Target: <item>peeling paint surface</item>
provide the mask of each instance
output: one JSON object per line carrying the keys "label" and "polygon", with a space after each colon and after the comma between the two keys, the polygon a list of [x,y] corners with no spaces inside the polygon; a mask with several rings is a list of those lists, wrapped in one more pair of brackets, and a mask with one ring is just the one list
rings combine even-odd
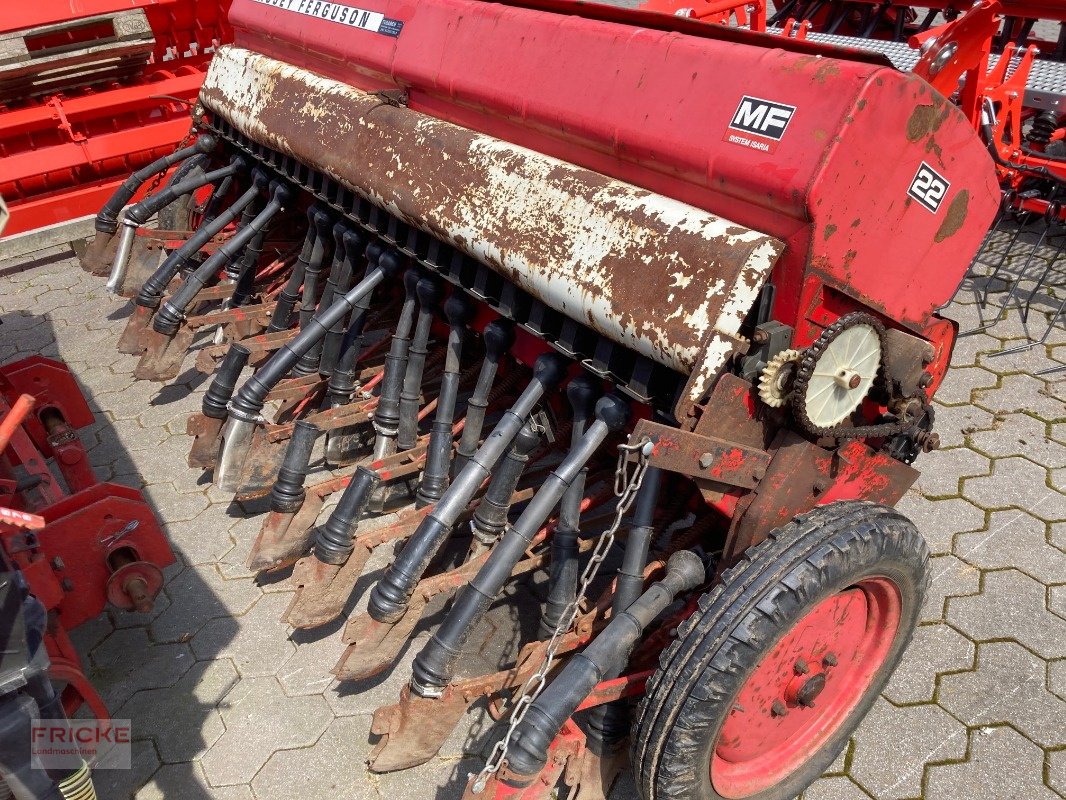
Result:
{"label": "peeling paint surface", "polygon": [[482,261],[548,305],[621,344],[683,373],[699,373],[694,383],[709,385],[739,341],[738,331],[783,247],[780,241],[684,203],[465,128],[390,104],[345,84],[232,45],[215,55],[200,100],[247,136],[327,174],[391,213]]}

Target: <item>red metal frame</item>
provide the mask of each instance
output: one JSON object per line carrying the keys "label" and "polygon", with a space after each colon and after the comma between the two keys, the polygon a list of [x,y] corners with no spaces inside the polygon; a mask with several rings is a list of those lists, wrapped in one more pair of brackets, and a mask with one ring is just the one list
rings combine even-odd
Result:
{"label": "red metal frame", "polygon": [[[0,514],[0,559],[23,573],[31,592],[50,612],[46,640],[55,679],[66,684],[63,701],[70,714],[84,701],[98,717],[106,718],[106,707],[86,679],[67,631],[95,617],[110,603],[119,607],[146,610],[162,584],[161,568],[174,562],[174,556],[152,509],[136,489],[97,481],[76,431],[95,421],[72,375],[63,364],[41,357],[33,357],[0,367],[0,496],[11,508]],[[63,479],[61,483],[48,464],[50,460]]]}
{"label": "red metal frame", "polygon": [[[157,40],[153,54],[141,72],[128,82],[73,87],[52,96],[25,99],[8,107],[0,106],[0,192],[12,212],[6,236],[96,213],[127,175],[170,151],[190,131],[189,108],[195,101],[212,53],[232,36],[226,17],[230,0],[90,0],[79,4],[77,18],[142,8]],[[54,0],[5,9],[0,31],[13,32],[71,19],[71,4]]]}

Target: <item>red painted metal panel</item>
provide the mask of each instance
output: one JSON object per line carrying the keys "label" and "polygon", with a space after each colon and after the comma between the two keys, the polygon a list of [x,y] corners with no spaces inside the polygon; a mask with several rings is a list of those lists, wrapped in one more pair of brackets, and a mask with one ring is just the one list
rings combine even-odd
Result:
{"label": "red painted metal panel", "polygon": [[[359,5],[405,23],[399,36],[386,36],[329,21],[336,4],[291,0],[292,11],[251,0],[236,0],[230,14],[238,44],[366,90],[404,88],[410,108],[537,150],[698,206],[787,241],[790,247],[774,272],[780,288],[776,318],[802,326],[816,298],[800,294],[806,277],[814,276],[818,294],[822,283],[920,331],[933,310],[952,296],[998,204],[998,189],[989,156],[962,115],[920,80],[842,51],[794,52],[790,42],[698,23],[699,35],[661,29],[666,25],[680,26],[686,21],[544,0],[514,6],[461,0],[365,0]],[[730,125],[746,96],[796,108],[783,135],[766,152],[729,141]],[[931,212],[908,197],[907,191],[924,161],[949,183],[941,209]],[[657,28],[626,24],[654,17]],[[318,5],[328,19],[310,16]],[[817,328],[799,334],[808,341]]]}

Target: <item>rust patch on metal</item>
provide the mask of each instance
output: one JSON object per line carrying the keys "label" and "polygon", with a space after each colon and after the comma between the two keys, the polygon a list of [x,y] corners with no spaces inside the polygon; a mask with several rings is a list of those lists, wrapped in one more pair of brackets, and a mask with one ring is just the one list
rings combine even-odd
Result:
{"label": "rust patch on metal", "polygon": [[962,227],[965,222],[968,210],[969,198],[969,190],[963,189],[956,196],[948,207],[945,218],[934,238],[938,244],[957,233]]}
{"label": "rust patch on metal", "polygon": [[907,128],[907,139],[912,142],[917,142],[923,138],[935,134],[951,114],[951,110],[944,102],[916,106],[908,119]]}
{"label": "rust patch on metal", "polygon": [[628,348],[693,377],[693,396],[706,391],[734,348],[744,346],[738,331],[783,246],[780,241],[658,194],[405,108],[390,105],[349,86],[240,48],[224,47],[216,55],[201,95],[202,102],[252,139],[320,170],[378,206],[486,264],[550,306]]}

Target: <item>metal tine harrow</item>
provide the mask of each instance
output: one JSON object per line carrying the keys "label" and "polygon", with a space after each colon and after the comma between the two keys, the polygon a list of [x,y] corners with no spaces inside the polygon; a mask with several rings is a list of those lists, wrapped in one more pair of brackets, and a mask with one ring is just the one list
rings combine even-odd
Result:
{"label": "metal tine harrow", "polygon": [[[1066,222],[1063,218],[1062,189],[1056,186],[1040,214],[1025,208],[1023,198],[1012,192],[1005,193],[999,213],[975,258],[970,273],[974,293],[982,313],[982,325],[959,334],[964,336],[992,330],[1015,308],[1028,335],[1028,320],[1035,302],[1050,308],[1042,314],[1048,322],[1039,336],[1029,335],[1024,343],[993,353],[989,357],[1001,357],[1044,346],[1057,326],[1066,321]],[[1066,367],[1054,366],[1037,371],[1035,375],[1050,375],[1063,371]],[[1001,281],[1004,293],[996,304],[991,296]]]}

